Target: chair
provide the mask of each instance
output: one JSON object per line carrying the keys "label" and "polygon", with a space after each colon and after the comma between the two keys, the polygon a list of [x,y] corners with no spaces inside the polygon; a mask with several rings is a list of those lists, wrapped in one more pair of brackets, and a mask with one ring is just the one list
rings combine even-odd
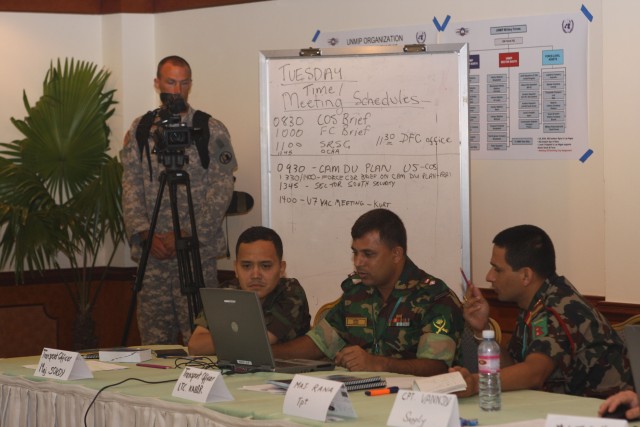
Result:
{"label": "chair", "polygon": [[315,327],[326,315],[330,309],[337,305],[340,300],[340,297],[335,300],[325,304],[320,307],[316,313],[313,322],[312,327]]}
{"label": "chair", "polygon": [[[465,322],[465,327],[461,339],[460,344],[462,364],[464,367],[472,373],[477,373],[478,365],[478,357],[477,353],[478,343],[474,337],[474,333],[470,327]],[[489,318],[489,323],[491,327],[495,332],[495,339],[498,344],[501,344],[502,334],[500,326],[496,320],[492,318]]]}
{"label": "chair", "polygon": [[622,339],[624,341],[625,341],[624,330],[625,327],[629,325],[635,325],[640,324],[640,314],[638,314],[630,317],[624,321],[618,323],[612,324],[613,329],[615,330]]}
{"label": "chair", "polygon": [[495,334],[495,339],[498,344],[501,344],[502,339],[502,335],[501,328],[498,322],[494,319],[490,317],[489,320],[490,325],[493,330],[494,330]]}

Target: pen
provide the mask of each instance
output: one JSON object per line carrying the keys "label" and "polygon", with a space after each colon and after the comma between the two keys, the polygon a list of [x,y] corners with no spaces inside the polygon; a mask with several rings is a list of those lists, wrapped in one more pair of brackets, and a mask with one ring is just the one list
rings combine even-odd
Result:
{"label": "pen", "polygon": [[390,394],[396,393],[399,391],[399,387],[395,386],[391,387],[379,389],[371,390],[364,391],[367,396],[374,396]]}
{"label": "pen", "polygon": [[470,285],[470,283],[463,269],[461,267],[460,269],[461,273],[463,278],[466,285],[465,289],[463,289],[463,290],[465,294]]}
{"label": "pen", "polygon": [[467,288],[470,284],[470,283],[463,269],[461,267],[460,269],[461,273],[466,285],[467,285]]}
{"label": "pen", "polygon": [[165,369],[172,369],[172,367],[170,366],[161,365],[153,364],[141,363],[137,363],[136,366],[146,367],[150,368]]}

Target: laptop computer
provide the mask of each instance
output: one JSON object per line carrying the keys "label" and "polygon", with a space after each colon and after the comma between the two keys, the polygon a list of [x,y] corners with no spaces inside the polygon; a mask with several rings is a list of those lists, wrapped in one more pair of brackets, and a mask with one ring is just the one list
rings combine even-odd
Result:
{"label": "laptop computer", "polygon": [[255,292],[232,289],[208,288],[201,288],[200,292],[205,316],[215,343],[219,367],[232,369],[236,372],[249,372],[260,371],[290,373],[298,373],[334,369],[335,365],[329,361],[298,359],[283,360],[279,359],[274,359],[268,339],[267,331],[260,301]]}

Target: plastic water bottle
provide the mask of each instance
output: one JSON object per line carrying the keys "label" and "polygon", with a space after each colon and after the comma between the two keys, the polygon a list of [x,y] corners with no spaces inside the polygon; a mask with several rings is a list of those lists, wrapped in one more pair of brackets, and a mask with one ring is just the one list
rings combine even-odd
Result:
{"label": "plastic water bottle", "polygon": [[501,407],[500,357],[500,346],[495,340],[495,332],[492,330],[484,330],[482,334],[483,339],[478,348],[479,396],[480,408],[485,411],[498,411]]}

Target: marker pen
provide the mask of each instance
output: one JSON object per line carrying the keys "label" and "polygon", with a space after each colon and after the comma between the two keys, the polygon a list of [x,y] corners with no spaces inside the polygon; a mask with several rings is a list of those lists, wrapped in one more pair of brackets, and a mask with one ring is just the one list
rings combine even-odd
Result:
{"label": "marker pen", "polygon": [[395,386],[391,387],[371,390],[364,391],[367,396],[374,396],[390,394],[396,393],[399,391],[399,387]]}
{"label": "marker pen", "polygon": [[173,369],[173,367],[169,366],[153,364],[141,363],[137,363],[136,366],[146,367],[150,368],[163,369]]}

